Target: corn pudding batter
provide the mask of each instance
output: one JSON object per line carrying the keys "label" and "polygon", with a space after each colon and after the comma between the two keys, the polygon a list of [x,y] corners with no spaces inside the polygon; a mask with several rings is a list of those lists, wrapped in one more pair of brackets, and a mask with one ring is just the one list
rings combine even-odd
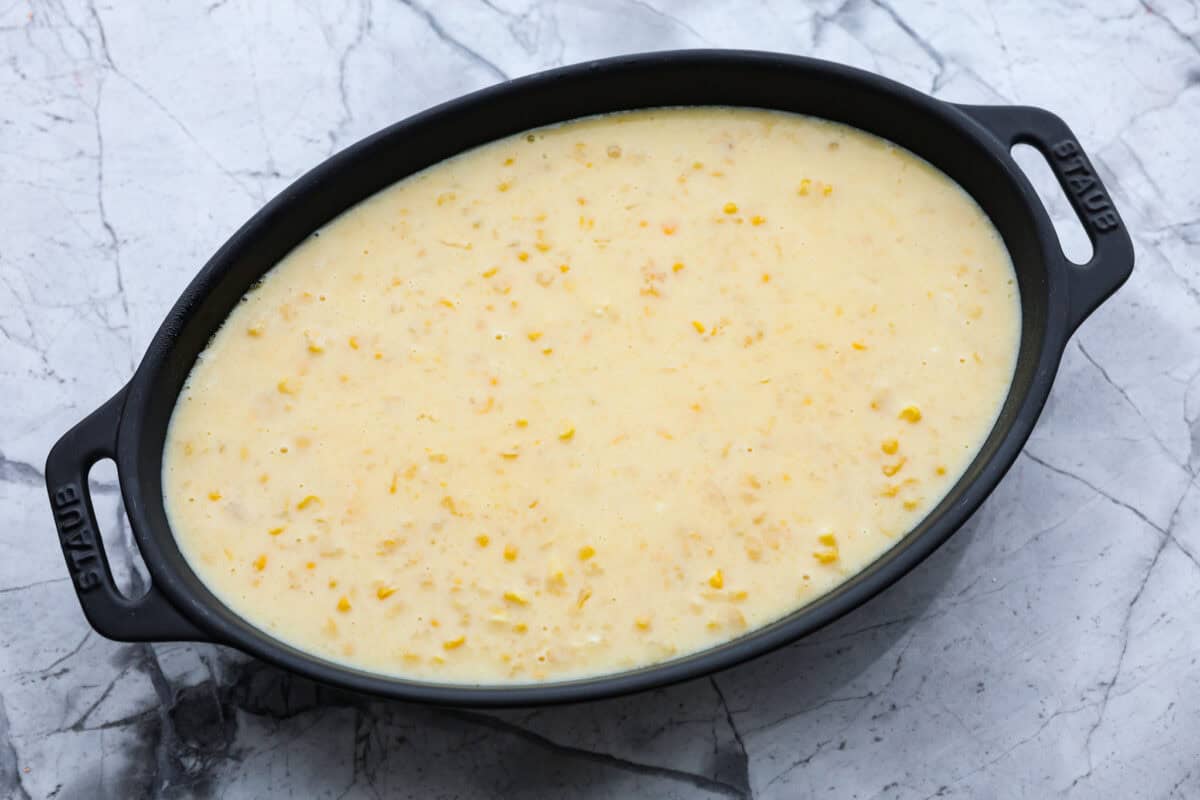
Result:
{"label": "corn pudding batter", "polygon": [[808,604],[868,565],[922,519],[963,473],[993,424],[1013,376],[1020,328],[1019,299],[1011,262],[998,233],[973,200],[945,175],[904,149],[853,128],[797,115],[748,108],[653,109],[585,119],[498,140],[408,177],[347,211],[295,247],[237,306],[194,366],[173,414],[164,455],[164,491],[172,529],[189,563],[219,598],[250,622],[302,650],[370,671],[438,682],[494,684],[559,680],[644,666],[720,644]]}

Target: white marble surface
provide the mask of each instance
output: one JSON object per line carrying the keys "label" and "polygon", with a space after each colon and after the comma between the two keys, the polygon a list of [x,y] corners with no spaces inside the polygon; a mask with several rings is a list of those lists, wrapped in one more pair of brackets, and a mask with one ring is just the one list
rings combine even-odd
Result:
{"label": "white marble surface", "polygon": [[[165,4],[0,1],[0,371],[0,796],[78,798],[162,796],[431,797],[557,797],[1200,798],[1200,218],[1200,14],[1194,2],[887,2],[855,0],[843,3],[531,0]],[[1067,351],[1052,398],[1025,454],[981,512],[950,543],[899,585],[816,637],[711,679],[627,699],[566,708],[491,714],[431,710],[329,691],[213,646],[120,646],[91,633],[73,596],[48,513],[40,467],[52,441],[126,381],[170,302],[218,245],[261,204],[327,155],[394,120],[468,90],[558,64],[632,51],[695,46],[747,47],[809,54],[866,67],[953,101],[1038,104],[1064,116],[1090,151],[1134,235],[1140,262],[1129,285],[1082,327]],[[109,471],[98,491],[108,546],[126,580],[138,581]]]}

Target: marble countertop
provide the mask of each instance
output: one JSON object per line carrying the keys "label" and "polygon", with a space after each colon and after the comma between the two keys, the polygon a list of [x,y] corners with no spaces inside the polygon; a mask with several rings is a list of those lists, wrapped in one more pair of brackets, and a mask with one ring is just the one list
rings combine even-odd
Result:
{"label": "marble countertop", "polygon": [[[1200,793],[1200,163],[1200,10],[1185,0],[1074,2],[742,2],[532,0],[213,3],[184,5],[0,1],[0,379],[0,506],[0,797],[491,797],[1198,798]],[[264,202],[324,157],[393,121],[469,90],[552,66],[623,52],[697,46],[745,47],[812,55],[867,68],[953,101],[1041,105],[1065,117],[1090,153],[1134,235],[1139,264],[1130,283],[1083,326],[1068,347],[1050,403],[1023,456],[974,520],[908,578],[817,636],[714,677],[630,698],[570,707],[499,713],[433,710],[328,690],[215,645],[121,645],[92,634],[72,593],[48,512],[41,466],[52,441],[126,381],[167,308],[210,253]],[[125,585],[145,584],[117,500],[113,471],[100,466],[94,477],[109,552]]]}

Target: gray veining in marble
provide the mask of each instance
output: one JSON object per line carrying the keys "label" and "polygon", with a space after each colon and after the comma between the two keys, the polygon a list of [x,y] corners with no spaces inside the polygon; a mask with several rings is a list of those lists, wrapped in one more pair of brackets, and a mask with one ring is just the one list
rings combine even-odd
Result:
{"label": "gray veining in marble", "polygon": [[[0,505],[0,796],[17,798],[246,797],[476,797],[1199,798],[1200,794],[1200,243],[1200,11],[1194,1],[883,2],[491,0],[151,4],[0,1]],[[1065,117],[1091,154],[1133,232],[1140,260],[1132,282],[1081,329],[1066,352],[1055,390],[1027,450],[989,502],[951,542],[900,584],[817,636],[721,675],[641,696],[574,707],[499,713],[431,710],[324,689],[213,645],[117,645],[91,633],[73,596],[48,513],[40,465],[55,438],[125,382],[170,302],[218,245],[260,205],[324,157],[392,121],[472,89],[551,66],[624,52],[694,46],[746,47],[808,54],[865,67],[952,101],[1040,105]],[[144,585],[117,502],[113,471],[97,470],[97,501],[117,571],[127,586]]]}

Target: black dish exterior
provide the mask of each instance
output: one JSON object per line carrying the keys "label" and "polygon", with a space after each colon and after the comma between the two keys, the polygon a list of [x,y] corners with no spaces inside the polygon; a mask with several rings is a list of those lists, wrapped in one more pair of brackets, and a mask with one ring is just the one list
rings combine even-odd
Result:
{"label": "black dish exterior", "polygon": [[[959,528],[999,483],[1029,436],[1049,393],[1064,347],[1075,328],[1128,278],[1133,268],[1133,247],[1116,210],[1078,142],[1063,122],[1044,110],[1022,107],[954,106],[877,76],[828,62],[771,53],[701,50],[634,55],[566,67],[501,84],[433,108],[368,137],[313,169],[269,203],[219,249],[171,309],[129,384],[60,439],[49,455],[45,476],[59,537],[80,603],[94,629],[110,638],[125,641],[207,641],[225,644],[327,684],[409,701],[470,706],[523,706],[594,699],[657,687],[722,669],[789,643],[833,621],[901,578]],[[396,181],[459,152],[530,128],[596,114],[642,107],[730,105],[784,110],[836,120],[891,140],[939,167],[974,197],[1000,231],[1017,271],[1022,310],[1022,331],[1016,373],[998,420],[971,466],[938,506],[894,547],[840,587],[776,622],[706,651],[632,671],[548,684],[481,686],[419,682],[362,671],[295,649],[248,623],[216,599],[182,558],[169,526],[161,493],[162,448],[174,403],[198,354],[244,293],[299,242],[346,209]],[[125,507],[153,584],[145,596],[129,601],[115,589],[86,487],[89,467],[104,457],[116,460]],[[1092,240],[1095,256],[1080,267],[1065,259],[1050,219],[1009,151],[1015,143],[1031,143],[1045,156]]]}

